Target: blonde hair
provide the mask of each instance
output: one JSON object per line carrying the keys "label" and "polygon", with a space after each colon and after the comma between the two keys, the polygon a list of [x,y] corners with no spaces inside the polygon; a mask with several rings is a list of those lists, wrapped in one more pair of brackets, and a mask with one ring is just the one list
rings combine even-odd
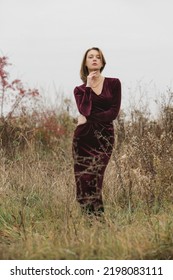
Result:
{"label": "blonde hair", "polygon": [[89,51],[94,50],[98,51],[103,65],[100,70],[100,72],[102,72],[106,64],[106,61],[102,52],[99,48],[95,47],[93,47],[89,49],[85,52],[82,62],[80,72],[80,77],[83,82],[86,83],[88,74],[89,74],[88,69],[86,65],[86,58]]}

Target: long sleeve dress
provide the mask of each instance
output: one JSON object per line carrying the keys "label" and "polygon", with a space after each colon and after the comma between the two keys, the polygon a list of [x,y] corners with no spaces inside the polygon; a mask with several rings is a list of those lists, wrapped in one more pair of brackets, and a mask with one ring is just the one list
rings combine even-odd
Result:
{"label": "long sleeve dress", "polygon": [[80,204],[83,210],[95,214],[104,212],[104,209],[102,195],[102,188],[104,173],[112,153],[114,142],[114,135],[113,120],[115,120],[120,110],[121,98],[121,84],[119,79],[105,77],[101,93],[98,95],[89,87],[84,84],[77,86],[74,90],[74,94],[79,113],[86,116],[87,122],[76,127],[74,134],[72,147],[74,163],[74,170],[76,186],[76,194],[77,200]]}

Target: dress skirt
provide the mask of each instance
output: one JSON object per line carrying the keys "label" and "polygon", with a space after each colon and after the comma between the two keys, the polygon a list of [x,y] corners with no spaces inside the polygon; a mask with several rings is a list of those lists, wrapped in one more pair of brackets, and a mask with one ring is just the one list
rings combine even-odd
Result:
{"label": "dress skirt", "polygon": [[106,125],[106,126],[99,123],[93,123],[89,121],[86,123],[78,126],[75,131],[73,141],[73,147],[74,169],[75,178],[76,184],[76,194],[77,200],[80,204],[84,211],[86,211],[89,213],[100,213],[104,211],[102,195],[102,191],[103,181],[105,170],[111,156],[114,142],[114,132],[112,123]]}

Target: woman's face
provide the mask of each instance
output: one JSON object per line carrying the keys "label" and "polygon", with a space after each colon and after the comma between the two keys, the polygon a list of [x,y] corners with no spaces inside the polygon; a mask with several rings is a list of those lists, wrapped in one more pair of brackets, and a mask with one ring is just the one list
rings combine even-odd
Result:
{"label": "woman's face", "polygon": [[101,57],[98,51],[96,50],[91,50],[87,53],[86,60],[86,65],[90,74],[91,70],[92,71],[100,70],[101,69],[103,65]]}

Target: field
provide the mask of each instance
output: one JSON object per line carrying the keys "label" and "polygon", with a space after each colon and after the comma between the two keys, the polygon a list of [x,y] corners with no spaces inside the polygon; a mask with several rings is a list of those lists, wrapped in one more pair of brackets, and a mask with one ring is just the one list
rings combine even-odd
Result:
{"label": "field", "polygon": [[[126,118],[124,112],[120,113],[119,117],[115,122],[115,142],[113,154],[105,173],[103,195],[104,193],[105,212],[104,219],[100,220],[82,215],[75,199],[75,187],[71,149],[73,132],[76,124],[74,118],[69,112],[70,100],[65,99],[60,111],[35,109],[29,113],[22,109],[17,116],[8,115],[5,119],[1,110],[0,133],[1,141],[0,152],[1,156],[0,169],[0,259],[32,259],[85,260],[92,259],[109,260],[118,259],[122,260],[145,259],[173,259],[173,174],[172,170],[173,162],[173,118],[172,93],[170,90],[168,101],[160,107],[159,119],[152,120],[141,111],[136,108],[131,111],[130,118]],[[36,94],[30,92],[34,99]],[[18,103],[15,108],[19,108]]]}

